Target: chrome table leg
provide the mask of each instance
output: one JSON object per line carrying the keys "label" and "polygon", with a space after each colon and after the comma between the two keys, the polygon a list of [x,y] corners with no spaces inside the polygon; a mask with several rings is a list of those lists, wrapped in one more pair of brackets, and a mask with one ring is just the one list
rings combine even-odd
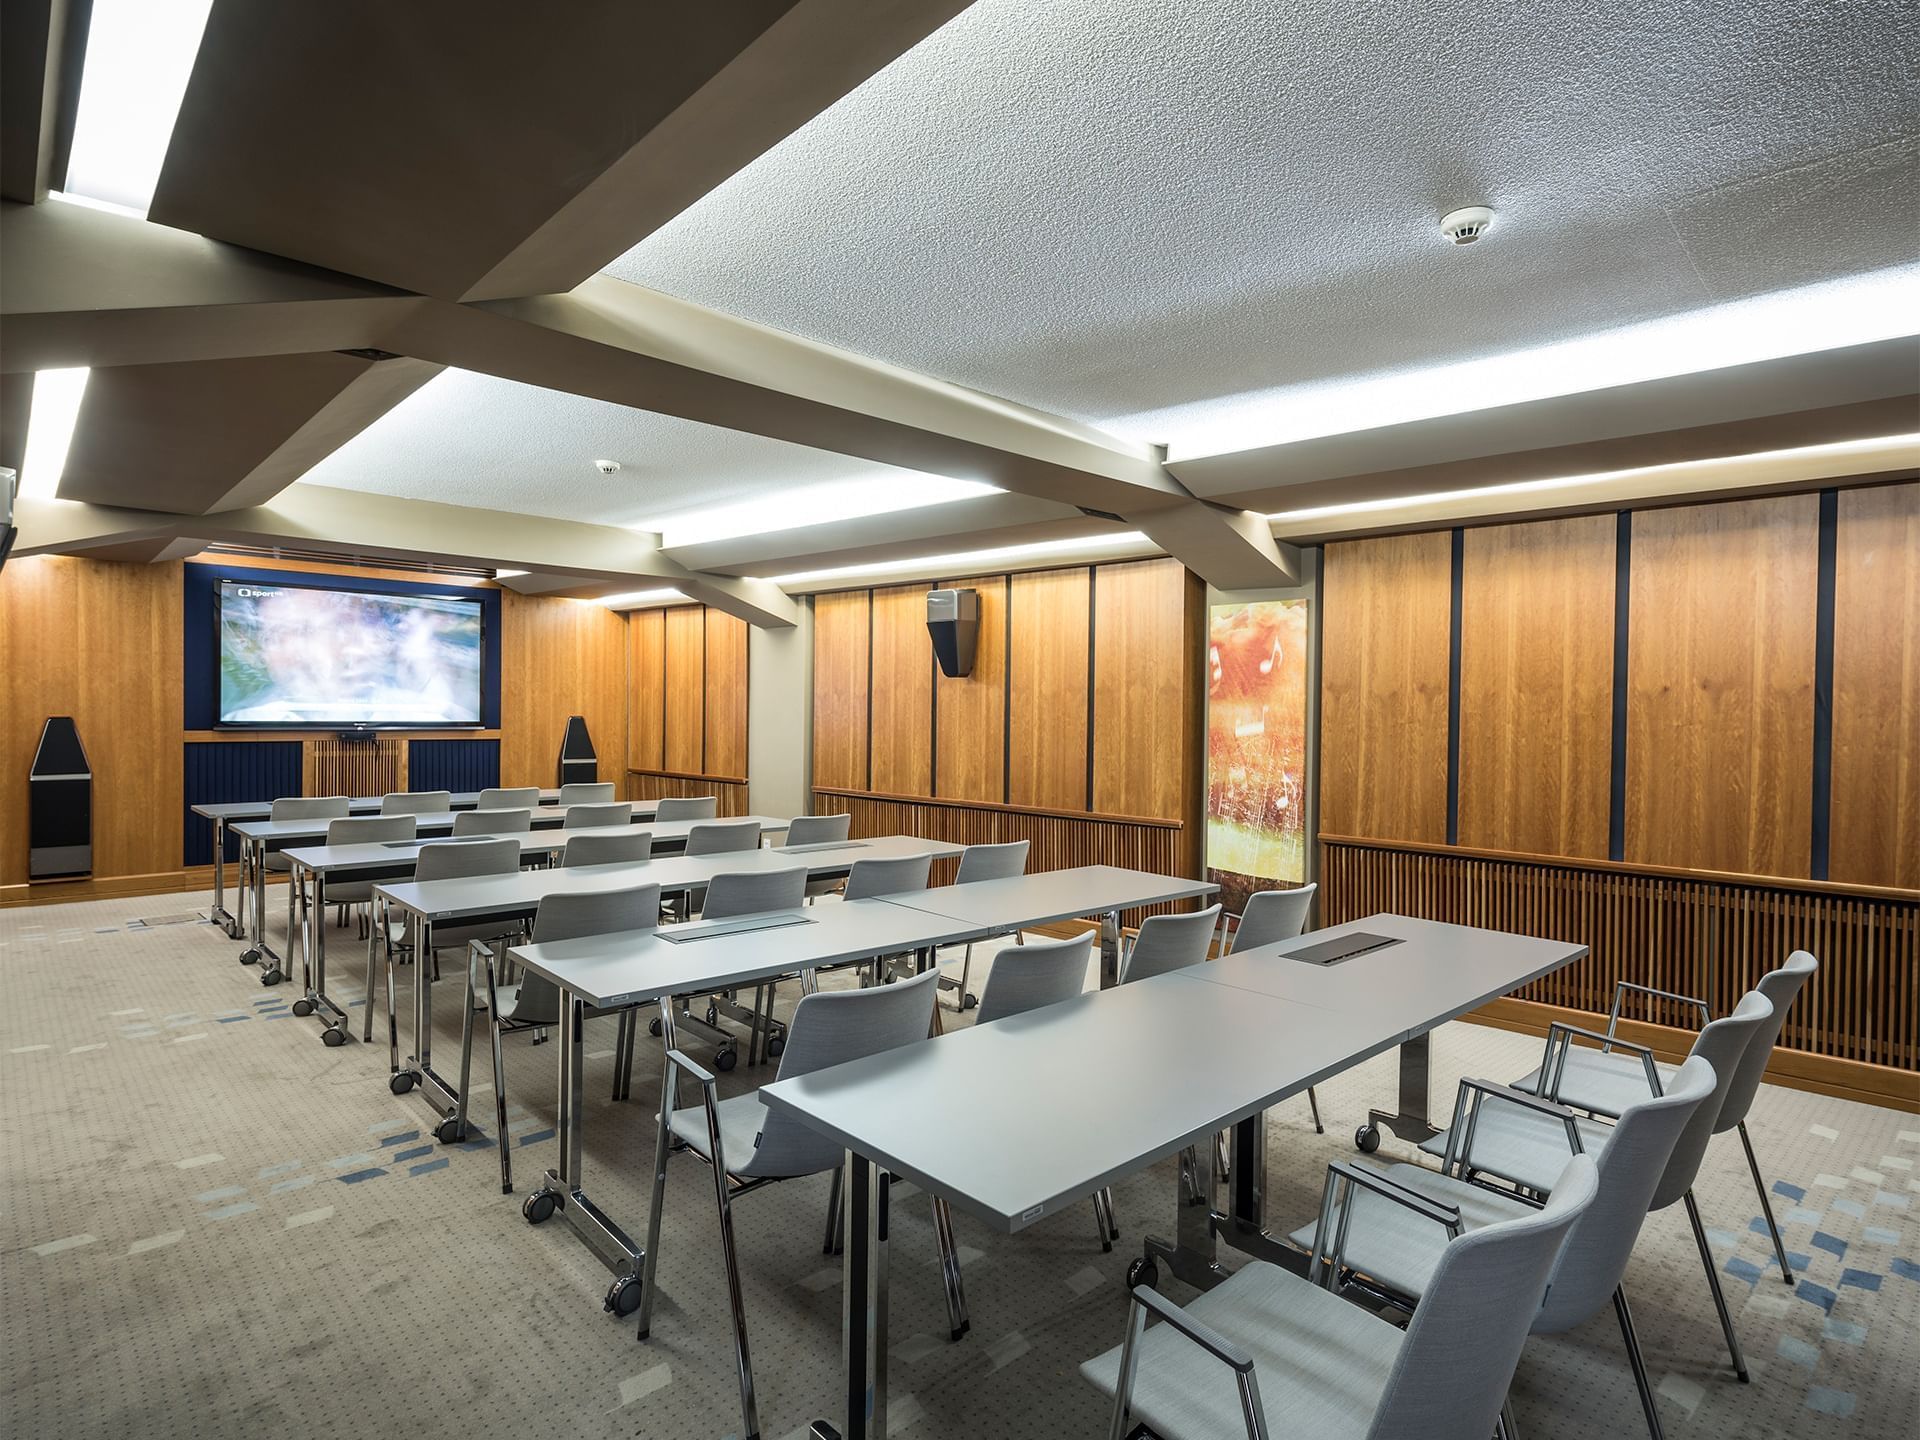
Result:
{"label": "chrome table leg", "polygon": [[846,1169],[847,1232],[844,1255],[843,1303],[844,1429],[819,1419],[809,1428],[813,1440],[884,1440],[887,1427],[887,1346],[889,1191],[886,1173],[876,1163],[848,1151]]}

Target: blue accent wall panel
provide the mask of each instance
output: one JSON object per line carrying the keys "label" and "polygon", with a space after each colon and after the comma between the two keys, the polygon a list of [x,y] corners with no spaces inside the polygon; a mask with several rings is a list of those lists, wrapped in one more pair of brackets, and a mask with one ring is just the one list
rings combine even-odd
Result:
{"label": "blue accent wall panel", "polygon": [[[303,746],[298,740],[279,742],[187,742],[184,747],[184,861],[188,866],[210,864],[213,859],[212,823],[191,812],[193,804],[269,800],[303,793]],[[227,836],[228,861],[238,859],[235,837]]]}
{"label": "blue accent wall panel", "polygon": [[408,788],[413,791],[445,790],[457,793],[498,787],[500,771],[499,741],[490,739],[410,740],[408,756]]}

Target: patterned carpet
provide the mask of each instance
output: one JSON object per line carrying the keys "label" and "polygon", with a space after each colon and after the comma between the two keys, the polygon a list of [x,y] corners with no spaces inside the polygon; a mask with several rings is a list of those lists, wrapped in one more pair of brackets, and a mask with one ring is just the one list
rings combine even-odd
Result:
{"label": "patterned carpet", "polygon": [[[290,986],[264,991],[222,934],[205,924],[137,924],[206,905],[200,894],[0,911],[0,1125],[6,1181],[0,1220],[0,1433],[11,1436],[272,1437],[341,1434],[723,1437],[740,1429],[710,1176],[687,1156],[672,1166],[653,1340],[601,1313],[607,1274],[559,1222],[531,1228],[498,1189],[490,1094],[482,1096],[484,1137],[451,1151],[432,1143],[424,1103],[386,1092],[383,1054],[356,1043],[326,1050],[312,1022],[289,1015]],[[1627,1281],[1670,1437],[1911,1437],[1920,1433],[1920,1117],[1766,1087],[1750,1124],[1802,1282],[1791,1290],[1778,1280],[1736,1140],[1716,1140],[1698,1191],[1754,1378],[1743,1387],[1730,1374],[1698,1260],[1678,1206],[1646,1224]],[[893,1433],[912,1438],[1102,1436],[1105,1410],[1075,1367],[1120,1339],[1124,1268],[1144,1229],[1171,1229],[1174,1177],[1165,1164],[1117,1188],[1123,1243],[1103,1255],[1086,1206],[1009,1240],[957,1216],[974,1333],[948,1343],[928,1207],[912,1192],[902,1195],[893,1254]],[[820,1252],[827,1182],[822,1176],[746,1195],[736,1210],[765,1435],[797,1436],[833,1403],[838,1359],[840,1268]],[[1610,1314],[1567,1336],[1530,1341],[1514,1389],[1523,1434],[1576,1440],[1646,1433]],[[588,1079],[587,1192],[632,1231],[643,1232],[657,1056],[644,1038],[631,1103],[609,1103],[613,1020],[593,1021]],[[1270,1218],[1283,1231],[1313,1214],[1326,1161],[1349,1156],[1355,1119],[1392,1095],[1391,1054],[1321,1088],[1327,1135],[1315,1136],[1301,1101],[1271,1115]],[[523,1191],[553,1154],[554,1050],[509,1038],[510,1136]],[[1435,1096],[1466,1072],[1509,1080],[1532,1067],[1536,1041],[1458,1023],[1435,1035]],[[439,1043],[456,1055],[454,1003],[441,1003]],[[759,1079],[744,1067],[721,1079],[730,1090]],[[1410,1148],[1388,1138],[1379,1159],[1409,1158]]]}

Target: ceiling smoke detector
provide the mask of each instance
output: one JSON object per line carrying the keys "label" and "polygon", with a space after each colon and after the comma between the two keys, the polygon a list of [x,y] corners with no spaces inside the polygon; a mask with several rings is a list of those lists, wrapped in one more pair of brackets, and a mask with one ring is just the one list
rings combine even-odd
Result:
{"label": "ceiling smoke detector", "polygon": [[618,461],[607,459],[597,459],[592,462],[597,471],[603,475],[611,476],[620,470],[621,466]]}
{"label": "ceiling smoke detector", "polygon": [[1472,206],[1453,210],[1441,218],[1440,227],[1444,235],[1455,245],[1467,245],[1476,241],[1490,228],[1495,215],[1491,209],[1481,206]]}

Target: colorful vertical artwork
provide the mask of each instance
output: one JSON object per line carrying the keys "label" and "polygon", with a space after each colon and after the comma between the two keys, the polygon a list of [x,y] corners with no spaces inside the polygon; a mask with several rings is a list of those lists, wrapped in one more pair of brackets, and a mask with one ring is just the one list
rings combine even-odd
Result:
{"label": "colorful vertical artwork", "polygon": [[1208,654],[1207,877],[1220,884],[1228,912],[1239,913],[1250,893],[1279,884],[1298,884],[1305,878],[1307,664],[1309,608],[1305,598],[1212,607]]}

